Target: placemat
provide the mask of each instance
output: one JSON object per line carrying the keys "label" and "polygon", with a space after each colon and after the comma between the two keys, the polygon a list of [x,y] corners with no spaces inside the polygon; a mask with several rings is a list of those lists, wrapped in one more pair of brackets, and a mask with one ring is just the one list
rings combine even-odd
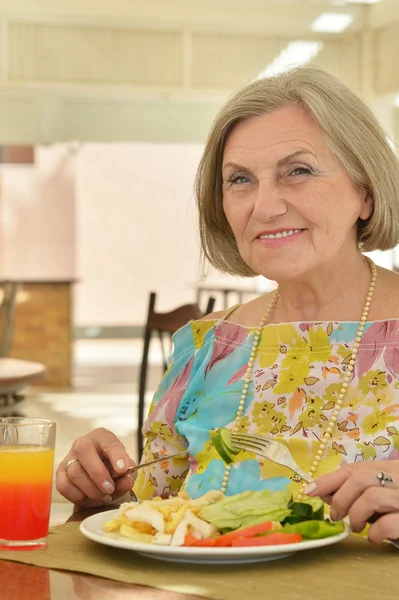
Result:
{"label": "placemat", "polygon": [[284,559],[245,565],[196,565],[171,563],[142,557],[134,552],[101,545],[87,539],[79,532],[79,522],[70,522],[53,528],[50,532],[48,548],[43,550],[25,551],[0,551],[0,560],[9,560],[49,568],[90,574],[109,579],[201,596],[213,600],[274,600],[300,600],[319,597],[325,600],[335,600],[339,597],[366,600],[374,600],[378,597],[387,600],[398,600],[397,573],[399,557],[398,550],[389,545],[373,546],[363,539],[353,535],[344,541],[332,546],[298,553]]}

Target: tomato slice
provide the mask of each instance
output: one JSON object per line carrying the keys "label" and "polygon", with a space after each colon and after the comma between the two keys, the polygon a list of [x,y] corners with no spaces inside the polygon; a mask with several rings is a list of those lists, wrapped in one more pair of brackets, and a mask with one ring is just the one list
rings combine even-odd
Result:
{"label": "tomato slice", "polygon": [[216,542],[217,538],[204,538],[206,539],[198,540],[191,544],[190,545],[190,546],[195,547],[214,547]]}
{"label": "tomato slice", "polygon": [[235,539],[232,543],[232,547],[266,546],[273,545],[291,544],[300,542],[304,538],[299,534],[290,534],[277,532],[262,536],[247,538],[244,537]]}
{"label": "tomato slice", "polygon": [[184,544],[184,546],[190,546],[199,541],[199,539],[195,536],[191,534],[187,534],[185,537]]}
{"label": "tomato slice", "polygon": [[233,531],[223,535],[219,536],[216,540],[215,547],[222,547],[231,546],[233,541],[238,539],[245,538],[250,538],[255,536],[261,534],[265,533],[271,530],[273,525],[271,521],[266,521],[266,522],[238,530]]}

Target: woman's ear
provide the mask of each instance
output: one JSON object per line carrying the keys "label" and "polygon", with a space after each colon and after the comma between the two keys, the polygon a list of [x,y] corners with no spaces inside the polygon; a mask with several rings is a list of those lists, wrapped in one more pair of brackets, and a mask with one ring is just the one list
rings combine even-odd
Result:
{"label": "woman's ear", "polygon": [[373,209],[373,200],[370,195],[365,192],[364,193],[364,197],[362,201],[362,205],[359,217],[362,220],[366,220],[371,216]]}

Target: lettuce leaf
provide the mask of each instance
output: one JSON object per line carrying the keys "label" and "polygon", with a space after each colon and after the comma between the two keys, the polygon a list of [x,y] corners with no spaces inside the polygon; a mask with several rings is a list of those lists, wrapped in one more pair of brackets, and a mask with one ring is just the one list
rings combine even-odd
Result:
{"label": "lettuce leaf", "polygon": [[287,507],[291,500],[291,494],[287,491],[276,491],[264,490],[262,491],[247,491],[233,496],[227,497],[216,503],[203,508],[198,514],[200,518],[222,530],[233,530],[257,524],[266,521],[282,522],[292,511]]}

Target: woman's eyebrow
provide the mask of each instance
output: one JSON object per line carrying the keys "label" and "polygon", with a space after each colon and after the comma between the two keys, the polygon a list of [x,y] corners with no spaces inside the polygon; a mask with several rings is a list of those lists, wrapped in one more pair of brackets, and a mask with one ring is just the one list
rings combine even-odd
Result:
{"label": "woman's eyebrow", "polygon": [[[308,155],[315,159],[315,155],[311,151],[303,150],[298,150],[287,156],[281,159],[277,162],[277,166],[282,166],[288,162],[303,155]],[[234,162],[228,162],[222,165],[222,169],[231,168],[238,170],[249,170],[249,168]]]}
{"label": "woman's eyebrow", "polygon": [[302,155],[307,155],[313,157],[311,158],[315,158],[315,156],[312,152],[305,150],[299,150],[289,155],[278,161],[277,166],[281,166],[291,161],[296,158],[300,157]]}

